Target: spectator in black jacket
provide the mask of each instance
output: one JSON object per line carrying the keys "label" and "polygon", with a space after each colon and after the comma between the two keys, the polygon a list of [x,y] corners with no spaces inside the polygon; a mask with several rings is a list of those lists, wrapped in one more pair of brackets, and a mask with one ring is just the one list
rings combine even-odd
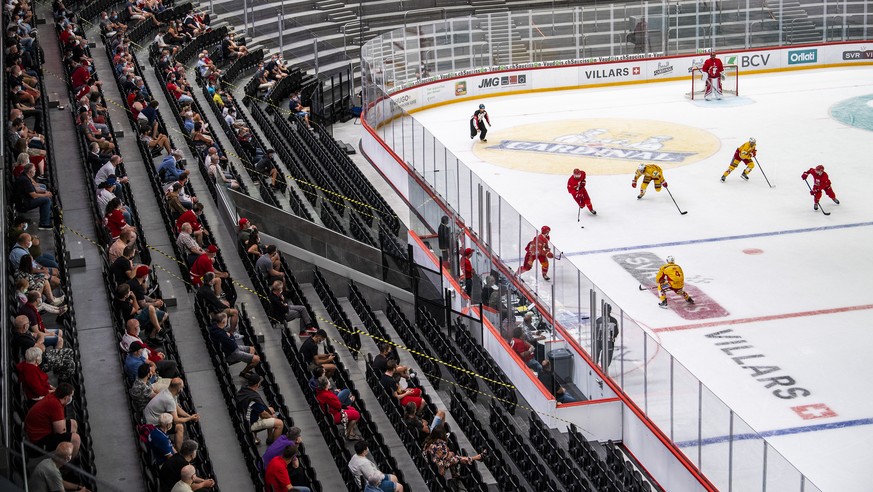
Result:
{"label": "spectator in black jacket", "polygon": [[203,277],[204,284],[197,290],[196,295],[197,299],[202,300],[206,306],[208,311],[213,317],[219,313],[223,313],[227,315],[229,320],[229,324],[232,331],[236,330],[239,318],[238,311],[232,307],[228,301],[220,298],[216,295],[212,287],[212,283],[215,277],[214,272],[207,272]]}
{"label": "spectator in black jacket", "polygon": [[228,318],[226,314],[222,312],[215,315],[215,320],[209,330],[209,336],[216,349],[224,354],[227,362],[230,364],[237,362],[244,362],[248,365],[240,372],[240,377],[244,378],[251,374],[254,367],[260,364],[260,360],[259,356],[255,354],[254,348],[243,345],[239,345],[232,332],[226,331],[228,323]]}
{"label": "spectator in black jacket", "polygon": [[[262,378],[254,373],[246,376],[247,386],[238,391],[236,397],[237,410],[242,413],[246,420],[250,425],[250,430],[254,433],[264,430],[268,430],[267,446],[271,444],[283,433],[284,423],[273,408],[265,404],[264,400],[258,392]],[[256,439],[257,444],[260,441]]]}
{"label": "spectator in black jacket", "polygon": [[269,296],[271,307],[271,316],[274,320],[283,321],[290,321],[301,318],[300,330],[300,334],[304,336],[313,334],[318,331],[310,316],[308,311],[305,306],[289,304],[285,299],[284,294],[284,282],[277,280],[272,283]]}

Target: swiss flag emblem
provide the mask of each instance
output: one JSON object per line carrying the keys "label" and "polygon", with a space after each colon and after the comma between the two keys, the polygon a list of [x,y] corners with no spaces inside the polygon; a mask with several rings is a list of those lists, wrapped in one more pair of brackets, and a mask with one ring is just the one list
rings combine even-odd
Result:
{"label": "swiss flag emblem", "polygon": [[633,67],[633,75],[639,75],[641,73],[641,69],[638,67]]}
{"label": "swiss flag emblem", "polygon": [[802,419],[807,420],[835,417],[839,415],[825,404],[819,403],[817,404],[811,404],[793,407],[792,410],[799,415]]}

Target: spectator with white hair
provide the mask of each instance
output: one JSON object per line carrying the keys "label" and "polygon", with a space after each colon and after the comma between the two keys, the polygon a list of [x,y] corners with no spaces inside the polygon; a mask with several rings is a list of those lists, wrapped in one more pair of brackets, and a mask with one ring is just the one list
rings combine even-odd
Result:
{"label": "spectator with white hair", "polygon": [[180,480],[175,484],[171,490],[171,492],[193,492],[193,480],[196,475],[196,471],[193,465],[185,465],[180,472]]}
{"label": "spectator with white hair", "polygon": [[169,438],[168,433],[173,427],[173,416],[168,413],[161,413],[158,419],[158,424],[152,428],[148,434],[147,443],[152,452],[154,460],[154,464],[161,465],[176,453],[175,449]]}
{"label": "spectator with white hair", "polygon": [[56,389],[49,383],[48,376],[39,366],[42,362],[43,349],[34,346],[26,350],[24,356],[24,361],[19,362],[16,366],[16,370],[23,389],[28,402],[28,408]]}

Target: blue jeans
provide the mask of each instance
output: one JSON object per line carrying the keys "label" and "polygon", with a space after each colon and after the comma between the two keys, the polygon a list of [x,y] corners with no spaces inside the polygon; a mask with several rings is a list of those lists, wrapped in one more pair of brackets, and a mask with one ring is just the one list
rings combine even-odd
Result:
{"label": "blue jeans", "polygon": [[531,359],[531,360],[527,362],[527,366],[533,370],[534,371],[538,373],[542,371],[542,366],[540,362],[535,359]]}
{"label": "blue jeans", "polygon": [[346,388],[338,392],[337,396],[341,403],[345,406],[350,406],[352,403],[350,399],[350,390]]}
{"label": "blue jeans", "polygon": [[31,210],[38,207],[40,216],[39,225],[46,227],[51,227],[52,221],[52,213],[51,209],[52,205],[52,200],[48,197],[41,197],[37,198],[33,198],[25,200],[24,209],[27,210]]}
{"label": "blue jeans", "polygon": [[562,404],[573,403],[577,401],[572,396],[565,392],[563,395],[557,398],[557,401]]}
{"label": "blue jeans", "polygon": [[33,260],[40,265],[50,268],[59,269],[59,266],[54,256],[48,253],[44,253],[38,257]]}

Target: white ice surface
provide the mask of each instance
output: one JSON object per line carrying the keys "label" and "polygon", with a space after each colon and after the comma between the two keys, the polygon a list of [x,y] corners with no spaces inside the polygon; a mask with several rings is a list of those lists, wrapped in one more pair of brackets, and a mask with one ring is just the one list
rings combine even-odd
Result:
{"label": "white ice surface", "polygon": [[[634,247],[672,242],[873,222],[873,205],[868,180],[873,158],[873,132],[847,126],[830,117],[829,108],[842,100],[873,93],[873,68],[853,68],[740,77],[742,99],[703,104],[684,99],[687,82],[541,93],[487,99],[492,124],[489,145],[499,142],[501,129],[538,122],[604,117],[655,120],[684,124],[711,132],[722,142],[718,153],[698,163],[664,171],[672,193],[687,215],[681,217],[666,192],[656,193],[651,185],[643,201],[630,186],[631,175],[589,175],[587,186],[598,216],[583,215],[584,230],[576,225],[576,206],[564,189],[568,176],[519,171],[484,162],[476,156],[465,123],[475,104],[467,102],[416,113],[414,117],[534,225],[550,224],[553,243],[631,317],[648,330],[698,324],[656,307],[656,296],[637,290],[637,282],[611,259],[612,253],[588,253],[603,249],[629,247],[663,256],[674,255],[691,281],[730,312],[729,317],[705,321],[736,323],[720,326],[654,333],[666,349],[755,430],[762,432],[873,417],[869,384],[873,289],[873,229],[872,225],[662,247]],[[768,442],[824,491],[865,491],[873,481],[873,424],[769,437]],[[727,328],[749,342],[765,361],[811,392],[810,397],[779,400],[704,335]],[[740,166],[724,184],[718,181],[737,146],[752,135],[758,140],[758,158],[774,188],[769,188],[758,168],[747,183],[739,179]],[[812,200],[799,174],[818,164],[825,164],[841,205],[822,197],[830,217],[812,210]],[[839,415],[831,418],[802,420],[790,407],[823,402]],[[777,316],[866,305],[860,310],[781,318]],[[753,462],[756,447],[749,441],[734,449]],[[704,473],[709,469],[706,454],[726,452],[724,444],[704,446]],[[696,429],[675,429],[677,441],[696,436]],[[751,467],[742,480],[758,487]],[[778,319],[748,322],[742,320],[769,315]],[[778,456],[768,456],[773,471],[778,468]],[[744,254],[743,249],[763,249],[762,255]],[[648,364],[661,364],[667,357],[661,353]],[[651,413],[660,412],[654,398]],[[768,490],[781,490],[777,484],[769,484]]]}

